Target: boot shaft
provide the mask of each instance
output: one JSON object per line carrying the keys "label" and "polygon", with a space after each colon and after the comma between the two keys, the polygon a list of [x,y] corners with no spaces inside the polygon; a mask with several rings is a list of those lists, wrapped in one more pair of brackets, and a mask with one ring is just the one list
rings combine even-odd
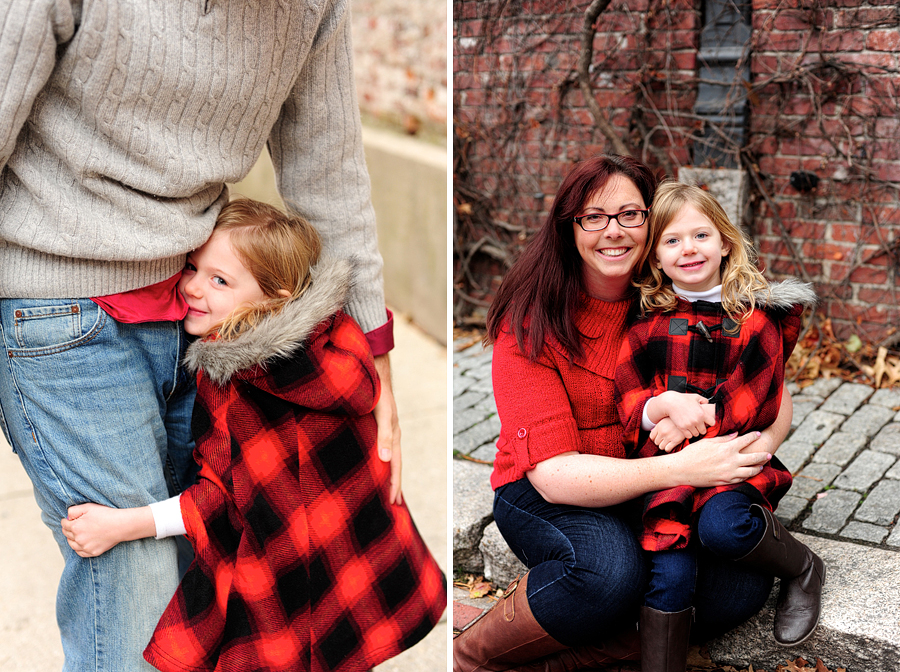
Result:
{"label": "boot shaft", "polygon": [[640,628],[641,668],[642,672],[685,672],[691,626],[694,611],[692,607],[678,612],[663,612],[642,605],[640,617]]}

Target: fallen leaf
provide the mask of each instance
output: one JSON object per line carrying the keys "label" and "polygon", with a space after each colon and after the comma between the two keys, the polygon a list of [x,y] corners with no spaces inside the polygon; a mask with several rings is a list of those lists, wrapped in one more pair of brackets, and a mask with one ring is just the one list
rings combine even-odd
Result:
{"label": "fallen leaf", "polygon": [[879,347],[874,368],[875,387],[876,389],[880,388],[882,379],[884,375],[886,367],[887,348],[883,347]]}
{"label": "fallen leaf", "polygon": [[477,599],[485,596],[492,591],[492,587],[490,583],[482,581],[477,583],[469,589],[469,596],[473,599]]}

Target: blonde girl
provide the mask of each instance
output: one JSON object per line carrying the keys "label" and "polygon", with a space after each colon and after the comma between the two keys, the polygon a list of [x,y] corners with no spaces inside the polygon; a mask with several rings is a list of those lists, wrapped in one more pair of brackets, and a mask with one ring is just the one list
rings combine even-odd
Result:
{"label": "blonde girl", "polygon": [[[639,268],[639,316],[629,328],[616,368],[616,396],[624,430],[625,452],[630,457],[649,457],[679,449],[694,438],[763,430],[775,421],[783,402],[784,363],[796,344],[803,308],[815,303],[811,288],[794,280],[769,284],[756,267],[756,253],[744,233],[730,221],[718,202],[700,187],[665,181],[657,190],[649,219],[648,243]],[[651,581],[641,612],[642,671],[684,669],[693,608],[692,604],[698,553],[709,552],[782,578],[775,622],[775,639],[788,647],[804,641],[817,626],[825,568],[821,559],[787,532],[772,512],[791,484],[790,472],[774,457],[748,480],[701,489],[684,486],[648,494],[644,499],[640,541],[651,563]]]}
{"label": "blonde girl", "polygon": [[92,504],[71,507],[62,526],[71,547],[82,557],[95,557],[121,541],[186,533],[196,555],[144,653],[145,659],[162,671],[204,670],[239,671],[339,670],[350,672],[367,670],[417,642],[436,624],[446,605],[445,578],[418,534],[405,505],[390,505],[390,467],[376,456],[376,426],[372,412],[380,391],[371,351],[359,326],[341,310],[352,280],[349,264],[321,258],[320,238],[308,222],[254,201],[238,200],[224,206],[209,241],[189,255],[178,288],[189,307],[184,330],[199,337],[187,350],[186,364],[199,375],[192,426],[200,470],[198,481],[178,497],[147,507],[116,510]]}

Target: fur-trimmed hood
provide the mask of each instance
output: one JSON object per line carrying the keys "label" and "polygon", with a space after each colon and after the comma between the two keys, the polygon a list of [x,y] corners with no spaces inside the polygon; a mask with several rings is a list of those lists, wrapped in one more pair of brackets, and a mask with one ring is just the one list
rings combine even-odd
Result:
{"label": "fur-trimmed hood", "polygon": [[814,307],[818,301],[811,283],[806,283],[794,278],[789,278],[781,282],[770,282],[769,291],[762,291],[755,294],[756,304],[762,308],[779,309],[787,310],[796,305],[802,306],[806,309]]}
{"label": "fur-trimmed hood", "polygon": [[311,270],[311,285],[298,299],[286,304],[279,313],[266,316],[255,328],[247,331],[232,339],[220,340],[211,337],[195,341],[188,348],[183,362],[192,373],[200,370],[214,383],[221,385],[238,372],[274,359],[288,357],[302,347],[316,327],[343,307],[352,283],[352,270],[349,261],[322,258]]}

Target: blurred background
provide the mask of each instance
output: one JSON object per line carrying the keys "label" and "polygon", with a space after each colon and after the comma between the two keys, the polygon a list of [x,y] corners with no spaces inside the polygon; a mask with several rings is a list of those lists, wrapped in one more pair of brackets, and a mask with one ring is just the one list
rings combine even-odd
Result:
{"label": "blurred background", "polygon": [[[447,338],[447,258],[448,254],[447,195],[447,3],[443,0],[402,3],[398,0],[354,0],[352,11],[357,87],[364,127],[364,139],[384,265],[386,303],[395,314],[395,348],[391,354],[394,389],[402,431],[403,493],[418,527],[445,573],[450,569],[447,538]],[[54,612],[56,587],[63,565],[61,555],[40,517],[30,483],[18,459],[0,437],[0,537],[10,543],[0,558],[0,669],[4,672],[58,672],[64,663]],[[447,616],[421,644],[376,668],[380,672],[413,672],[447,669]],[[279,205],[270,162],[265,153],[249,176],[231,191]]]}

